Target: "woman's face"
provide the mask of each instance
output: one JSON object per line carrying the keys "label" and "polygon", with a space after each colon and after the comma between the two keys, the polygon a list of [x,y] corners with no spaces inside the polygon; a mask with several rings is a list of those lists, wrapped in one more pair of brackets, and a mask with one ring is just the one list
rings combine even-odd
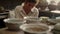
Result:
{"label": "woman's face", "polygon": [[26,3],[25,2],[24,6],[29,9],[32,9],[35,5],[35,3],[28,3],[30,2]]}

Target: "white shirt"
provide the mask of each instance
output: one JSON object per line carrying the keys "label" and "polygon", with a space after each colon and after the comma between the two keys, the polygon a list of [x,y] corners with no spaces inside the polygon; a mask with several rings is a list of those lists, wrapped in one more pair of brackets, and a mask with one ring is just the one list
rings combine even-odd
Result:
{"label": "white shirt", "polygon": [[[38,17],[39,13],[38,9],[35,7],[32,8],[30,13],[28,14],[27,15],[23,9],[23,6],[17,6],[14,11],[15,11],[15,18],[20,18],[18,19],[23,18],[27,16],[36,17]],[[28,9],[29,9],[29,8],[28,7]]]}

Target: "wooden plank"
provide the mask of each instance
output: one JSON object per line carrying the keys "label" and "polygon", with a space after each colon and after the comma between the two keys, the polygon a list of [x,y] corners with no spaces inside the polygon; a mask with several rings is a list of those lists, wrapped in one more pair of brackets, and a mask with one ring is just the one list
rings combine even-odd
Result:
{"label": "wooden plank", "polygon": [[[24,34],[24,32],[20,30],[21,31],[11,31],[5,30],[8,28],[2,28],[4,29],[0,29],[0,34]],[[48,32],[47,34],[54,34],[52,32]]]}
{"label": "wooden plank", "polygon": [[24,32],[22,31],[8,31],[5,27],[4,29],[0,29],[0,34],[24,34]]}

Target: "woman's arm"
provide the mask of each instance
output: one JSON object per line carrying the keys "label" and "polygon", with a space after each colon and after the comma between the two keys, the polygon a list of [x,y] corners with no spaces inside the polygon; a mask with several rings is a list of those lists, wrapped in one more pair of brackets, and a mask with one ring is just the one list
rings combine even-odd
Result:
{"label": "woman's arm", "polygon": [[35,9],[32,9],[33,14],[30,16],[37,17],[38,17],[39,13],[38,9],[37,8],[33,8]]}

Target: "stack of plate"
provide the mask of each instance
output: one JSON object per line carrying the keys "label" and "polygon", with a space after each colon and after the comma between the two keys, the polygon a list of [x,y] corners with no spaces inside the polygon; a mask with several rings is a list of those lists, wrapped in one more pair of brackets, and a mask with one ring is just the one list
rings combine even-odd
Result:
{"label": "stack of plate", "polygon": [[19,30],[19,26],[25,23],[27,21],[22,19],[11,18],[7,18],[9,19],[4,19],[4,23],[5,22],[7,27],[8,27],[9,30]]}
{"label": "stack of plate", "polygon": [[46,33],[50,31],[50,30],[49,26],[48,26],[44,24],[24,24],[20,26],[20,30],[21,28],[23,30],[25,34],[48,34]]}
{"label": "stack of plate", "polygon": [[55,34],[60,34],[60,23],[58,23],[53,27],[55,28],[51,31]]}

